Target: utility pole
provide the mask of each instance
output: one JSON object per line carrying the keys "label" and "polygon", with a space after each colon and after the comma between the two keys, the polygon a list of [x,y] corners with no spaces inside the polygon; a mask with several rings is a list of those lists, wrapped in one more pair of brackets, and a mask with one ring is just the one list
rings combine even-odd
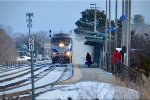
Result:
{"label": "utility pole", "polygon": [[111,0],[109,0],[109,56],[110,58],[109,63],[109,67],[111,67],[111,29],[110,31],[111,25]]}
{"label": "utility pole", "polygon": [[98,31],[96,29],[97,17],[96,19],[97,15],[97,11],[96,4],[95,2],[95,10],[94,23],[94,32]]}
{"label": "utility pole", "polygon": [[[96,2],[95,4],[91,4],[89,5],[94,5],[95,12],[94,15],[94,32],[97,32],[96,26],[97,24],[97,9]],[[91,8],[93,8],[92,6]]]}
{"label": "utility pole", "polygon": [[115,9],[115,48],[117,48],[117,32],[118,28],[117,21],[117,0],[116,0]]}
{"label": "utility pole", "polygon": [[126,56],[125,60],[126,58],[125,62],[126,61],[125,63],[128,67],[128,51],[129,53],[128,48],[128,32],[129,28],[128,25],[129,21],[128,23],[129,19],[128,21],[129,12],[129,8],[127,7],[129,7],[128,3],[130,2],[126,1],[125,2],[125,17],[126,15],[125,25],[126,29],[125,27],[126,31],[125,30],[126,35],[126,39],[125,37],[126,45]]}
{"label": "utility pole", "polygon": [[108,62],[107,64],[108,60],[107,61],[108,53],[108,48],[107,50],[108,46],[107,39],[108,29],[107,16],[107,0],[106,1],[106,18],[105,23],[106,27],[105,32],[105,65],[107,68],[107,72],[108,70]]}
{"label": "utility pole", "polygon": [[127,37],[128,37],[127,41],[128,41],[127,47],[128,51],[127,56],[127,62],[128,60],[127,65],[128,66],[130,67],[130,56],[131,42],[131,0],[129,0],[128,3],[128,22],[127,27],[128,25],[128,30],[127,35],[128,33]]}
{"label": "utility pole", "polygon": [[36,58],[38,57],[39,51],[38,53],[39,48],[38,43],[38,35],[36,35]]}
{"label": "utility pole", "polygon": [[128,15],[128,1],[126,0],[125,3],[125,16],[124,29],[124,38],[123,36],[124,40],[123,42],[124,44],[126,53],[125,54],[125,59],[124,63],[126,66],[128,61],[127,60],[127,51],[128,53],[127,48],[127,38],[128,40],[127,35],[127,29],[128,31],[127,26],[128,17],[127,19],[128,16],[127,13]]}
{"label": "utility pole", "polygon": [[[120,18],[122,21],[122,28],[121,41],[121,46],[123,53],[123,55],[122,60],[125,65],[126,63],[126,54],[125,54],[127,50],[126,51],[127,46],[126,42],[127,34],[127,26],[126,22],[127,18],[126,13],[127,15],[127,7],[124,7],[128,5],[125,5],[126,1],[124,0],[122,0],[122,16]],[[126,9],[125,10],[125,8],[126,8]]]}
{"label": "utility pole", "polygon": [[[31,57],[31,74],[32,88],[32,100],[35,100],[35,96],[34,85],[34,72],[33,59],[33,50],[30,51]],[[31,37],[30,30],[30,29],[32,26],[32,21],[31,17],[33,16],[33,13],[26,13],[26,17],[28,17],[27,21],[28,21],[27,27],[29,28],[29,39]],[[29,47],[30,49],[30,46]]]}
{"label": "utility pole", "polygon": [[[123,48],[124,45],[125,47],[125,21],[122,21],[122,28],[121,41],[121,47]],[[125,15],[124,10],[124,0],[122,0],[122,16],[124,16]]]}
{"label": "utility pole", "polygon": [[131,20],[130,22],[131,18],[131,0],[127,0],[125,3],[125,7],[126,9],[125,13],[126,17],[125,23],[126,29],[125,27],[126,31],[126,58],[125,62],[126,60],[125,64],[128,66],[130,66],[130,54],[131,40],[131,33],[130,28],[131,30],[130,26],[131,28],[131,22],[130,24]]}
{"label": "utility pole", "polygon": [[[94,5],[94,7],[90,7],[90,8],[94,8],[95,9],[94,18],[94,32],[97,32],[96,25],[97,27],[97,8],[99,7],[96,6],[96,2],[95,4],[91,4],[89,5]],[[98,44],[95,48],[96,52],[95,53],[95,57],[97,64],[97,68],[98,66],[99,60],[98,56],[100,51],[100,48]],[[101,57],[100,60],[101,61],[102,61]]]}
{"label": "utility pole", "polygon": [[45,51],[44,47],[45,43],[44,42],[45,41],[44,38],[45,40],[44,36],[44,32],[42,32],[43,41],[43,59],[45,56]]}
{"label": "utility pole", "polygon": [[43,59],[45,56],[44,45],[44,40],[43,43]]}

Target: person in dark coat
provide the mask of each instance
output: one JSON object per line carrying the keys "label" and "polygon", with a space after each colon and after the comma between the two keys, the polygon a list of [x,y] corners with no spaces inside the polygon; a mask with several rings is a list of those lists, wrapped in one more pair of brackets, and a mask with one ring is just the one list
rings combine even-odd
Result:
{"label": "person in dark coat", "polygon": [[86,56],[86,60],[87,62],[89,68],[92,63],[91,56],[88,52]]}
{"label": "person in dark coat", "polygon": [[122,50],[120,51],[121,57],[121,63],[124,63],[124,51]]}

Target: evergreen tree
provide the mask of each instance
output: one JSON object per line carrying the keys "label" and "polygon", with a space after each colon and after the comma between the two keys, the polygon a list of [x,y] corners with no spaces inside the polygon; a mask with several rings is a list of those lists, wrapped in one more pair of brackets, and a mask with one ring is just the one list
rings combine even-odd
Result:
{"label": "evergreen tree", "polygon": [[[81,12],[82,17],[78,20],[77,19],[77,23],[76,21],[75,24],[77,27],[78,28],[74,29],[75,33],[78,34],[79,30],[90,31],[92,31],[93,33],[94,29],[94,23],[95,9],[86,9],[86,10]],[[105,24],[106,16],[103,10],[102,11],[100,10],[96,10],[96,14],[97,14],[96,18],[97,22],[96,28],[98,32],[104,32],[105,30]]]}

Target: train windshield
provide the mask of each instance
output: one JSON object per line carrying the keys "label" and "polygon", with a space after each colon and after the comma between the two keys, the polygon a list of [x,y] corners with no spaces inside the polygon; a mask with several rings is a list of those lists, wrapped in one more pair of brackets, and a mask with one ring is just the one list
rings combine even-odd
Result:
{"label": "train windshield", "polygon": [[62,43],[67,44],[71,43],[70,42],[70,38],[52,38],[51,41],[51,43],[56,44]]}

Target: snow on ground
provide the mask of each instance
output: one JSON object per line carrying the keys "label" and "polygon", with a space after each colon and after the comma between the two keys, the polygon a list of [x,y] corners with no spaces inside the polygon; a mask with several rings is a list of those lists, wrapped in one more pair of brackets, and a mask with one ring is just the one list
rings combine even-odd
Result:
{"label": "snow on ground", "polygon": [[[54,70],[49,73],[44,77],[35,82],[35,88],[41,86],[52,83],[58,80],[62,75],[66,67],[56,67]],[[6,91],[2,92],[0,92],[0,95],[6,94],[13,93],[25,90],[30,89],[31,89],[31,84],[29,84],[21,87]]]}
{"label": "snow on ground", "polygon": [[15,73],[28,69],[30,68],[26,67],[21,67],[21,68],[10,70],[12,71],[7,71],[0,74],[0,77],[4,76]]}
{"label": "snow on ground", "polygon": [[11,66],[4,66],[0,68],[0,71],[1,73],[9,71],[18,69],[24,67],[29,66],[29,64],[23,64],[21,65],[17,66],[19,65],[13,66],[9,67]]}
{"label": "snow on ground", "polygon": [[55,70],[51,72],[43,78],[42,79],[42,80],[37,81],[35,84],[36,87],[42,86],[48,84],[52,83],[58,80],[62,75],[65,69],[65,67],[57,67],[54,69]]}
{"label": "snow on ground", "polygon": [[66,71],[65,72],[61,78],[58,82],[66,80],[72,77],[73,73],[73,65],[71,63],[69,66],[68,64]]}
{"label": "snow on ground", "polygon": [[[18,69],[13,70],[5,72],[0,74],[0,78],[1,76],[0,80],[4,80],[5,79],[14,77],[19,75],[30,71],[31,70],[30,66],[26,67],[22,67]],[[37,64],[33,66],[36,68],[41,68],[41,66],[38,66],[42,64]],[[44,66],[46,65],[42,66],[42,67],[46,67]],[[1,85],[0,84],[0,86],[1,86]]]}
{"label": "snow on ground", "polygon": [[[135,91],[135,90],[123,87],[115,86],[114,86],[111,84],[106,83],[90,82],[81,82],[74,84],[70,85],[63,85],[55,86],[56,90],[51,91],[44,93],[40,95],[35,99],[40,100],[45,100],[43,99],[50,100],[59,100],[57,99],[61,100],[65,99],[65,100],[69,97],[70,97],[74,100],[81,99],[90,99],[90,100],[98,98],[101,99],[119,99],[117,100],[122,99],[138,99],[139,97],[139,92]],[[60,87],[64,87],[64,88],[62,88]],[[63,86],[67,86],[65,87]]]}
{"label": "snow on ground", "polygon": [[30,69],[27,69],[20,71],[16,73],[8,75],[8,76],[1,77],[0,80],[3,80],[9,78],[15,77],[24,73],[26,73],[30,71]]}
{"label": "snow on ground", "polygon": [[[31,77],[31,73],[29,73],[21,77],[16,78],[10,81],[8,81],[1,83],[1,87],[2,86],[8,85],[8,84],[17,82],[22,80],[27,79],[30,77]],[[44,67],[34,72],[34,75],[36,75],[41,72],[42,72],[46,69],[48,69]],[[11,78],[11,74],[9,77]],[[29,70],[28,69],[28,71],[29,71]]]}

